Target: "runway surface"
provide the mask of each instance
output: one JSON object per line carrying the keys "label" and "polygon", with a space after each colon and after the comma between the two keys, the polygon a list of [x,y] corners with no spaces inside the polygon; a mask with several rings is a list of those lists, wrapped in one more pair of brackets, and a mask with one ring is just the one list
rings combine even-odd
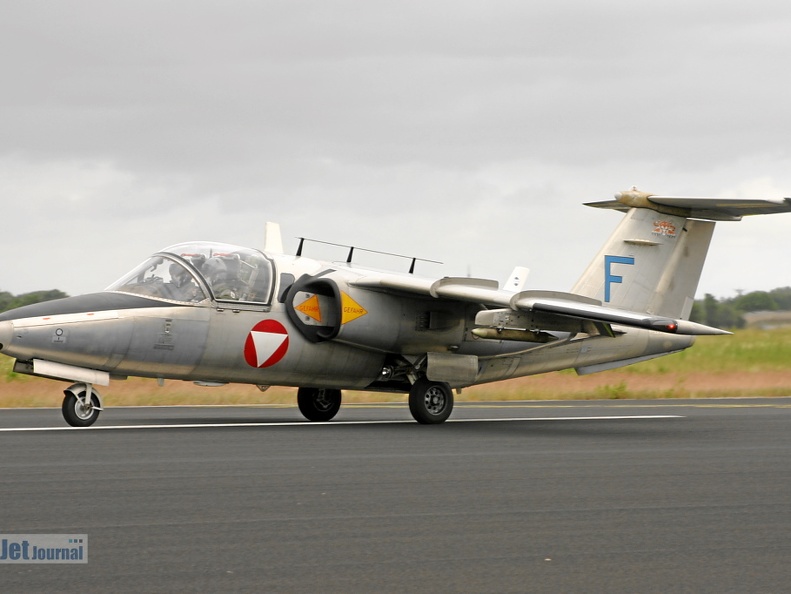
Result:
{"label": "runway surface", "polygon": [[0,532],[5,533],[87,533],[89,560],[85,565],[0,565],[0,589],[4,592],[280,591],[285,592],[782,592],[791,584],[791,399],[734,399],[698,401],[458,404],[450,423],[425,427],[412,422],[406,405],[346,406],[331,424],[304,423],[295,407],[167,408],[119,408],[106,410],[92,430],[65,429],[59,410],[0,410]]}

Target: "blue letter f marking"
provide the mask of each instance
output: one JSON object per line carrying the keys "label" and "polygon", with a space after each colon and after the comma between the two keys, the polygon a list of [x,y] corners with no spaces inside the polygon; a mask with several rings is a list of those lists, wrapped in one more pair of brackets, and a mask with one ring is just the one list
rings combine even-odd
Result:
{"label": "blue letter f marking", "polygon": [[610,287],[612,283],[622,283],[623,279],[622,276],[612,274],[611,269],[612,264],[621,264],[634,265],[635,261],[633,257],[625,257],[621,256],[605,255],[605,271],[604,302],[610,302]]}

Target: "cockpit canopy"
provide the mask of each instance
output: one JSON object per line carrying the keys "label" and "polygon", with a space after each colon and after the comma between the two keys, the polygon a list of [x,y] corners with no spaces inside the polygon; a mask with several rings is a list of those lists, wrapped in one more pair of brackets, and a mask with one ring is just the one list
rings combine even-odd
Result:
{"label": "cockpit canopy", "polygon": [[210,300],[263,304],[270,303],[273,290],[273,263],[257,250],[220,243],[199,242],[176,244],[155,254],[105,290],[139,294],[155,298],[198,304]]}

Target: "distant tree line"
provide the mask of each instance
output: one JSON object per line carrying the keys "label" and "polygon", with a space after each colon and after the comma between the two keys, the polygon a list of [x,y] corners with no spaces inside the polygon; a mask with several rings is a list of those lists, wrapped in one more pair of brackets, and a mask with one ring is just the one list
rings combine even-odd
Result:
{"label": "distant tree line", "polygon": [[53,289],[54,290],[38,291],[17,295],[16,296],[4,291],[0,291],[0,312],[35,303],[67,297],[68,295],[62,291]]}
{"label": "distant tree line", "polygon": [[764,311],[791,311],[791,287],[783,287],[767,291],[757,291],[746,293],[741,293],[735,297],[724,299],[718,299],[710,294],[706,294],[702,300],[696,300],[691,315],[691,320],[711,326],[722,328],[741,328],[745,326],[744,314],[749,312]]}

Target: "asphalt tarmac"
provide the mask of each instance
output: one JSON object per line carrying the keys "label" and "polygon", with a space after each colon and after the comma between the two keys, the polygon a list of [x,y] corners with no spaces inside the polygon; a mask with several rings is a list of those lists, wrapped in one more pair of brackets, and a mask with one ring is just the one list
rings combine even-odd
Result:
{"label": "asphalt tarmac", "polygon": [[0,564],[1,592],[407,592],[785,592],[791,588],[791,399],[730,399],[697,401],[458,404],[449,423],[424,427],[412,422],[406,405],[346,406],[331,424],[304,423],[295,407],[123,408],[105,410],[93,429],[66,429],[58,410],[0,410],[0,531],[4,534],[67,533],[88,534],[88,563],[76,565]]}

